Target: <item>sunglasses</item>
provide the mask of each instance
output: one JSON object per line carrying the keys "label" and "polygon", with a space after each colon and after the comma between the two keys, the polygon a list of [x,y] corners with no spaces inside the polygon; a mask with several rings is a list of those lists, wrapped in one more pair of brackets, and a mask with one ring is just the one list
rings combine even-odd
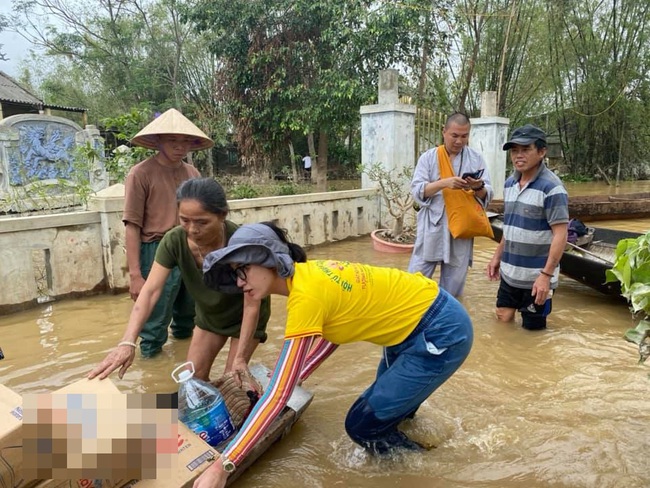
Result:
{"label": "sunglasses", "polygon": [[235,267],[236,268],[231,268],[231,276],[236,283],[237,279],[241,279],[242,281],[246,281],[247,279],[246,269],[249,265],[242,264]]}

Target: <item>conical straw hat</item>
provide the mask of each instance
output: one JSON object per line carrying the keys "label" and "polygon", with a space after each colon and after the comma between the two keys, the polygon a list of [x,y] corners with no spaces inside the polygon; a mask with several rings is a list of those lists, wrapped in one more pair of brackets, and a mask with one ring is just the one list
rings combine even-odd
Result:
{"label": "conical straw hat", "polygon": [[181,113],[177,109],[171,108],[159,116],[146,126],[137,134],[132,138],[131,143],[145,148],[157,150],[159,147],[158,136],[165,134],[185,135],[197,138],[192,145],[191,151],[207,149],[213,146],[214,142],[201,130]]}

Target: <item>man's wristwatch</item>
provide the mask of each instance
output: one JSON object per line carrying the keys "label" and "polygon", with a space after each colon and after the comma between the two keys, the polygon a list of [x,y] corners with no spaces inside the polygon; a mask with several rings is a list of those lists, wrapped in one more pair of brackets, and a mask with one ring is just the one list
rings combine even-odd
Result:
{"label": "man's wristwatch", "polygon": [[230,473],[234,471],[236,469],[236,465],[230,460],[227,458],[222,456],[221,459],[223,467],[223,469],[226,473]]}
{"label": "man's wristwatch", "polygon": [[478,188],[471,188],[473,189],[471,190],[478,191],[482,190],[485,186],[485,182],[483,180],[481,184]]}

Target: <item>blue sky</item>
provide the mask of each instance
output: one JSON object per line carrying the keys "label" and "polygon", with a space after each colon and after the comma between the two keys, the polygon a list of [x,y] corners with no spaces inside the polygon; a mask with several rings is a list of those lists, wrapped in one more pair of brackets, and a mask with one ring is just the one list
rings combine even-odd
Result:
{"label": "blue sky", "polygon": [[[17,77],[19,73],[18,68],[20,61],[28,57],[31,43],[15,32],[3,31],[0,34],[0,44],[2,44],[2,51],[10,61],[0,61],[0,70],[5,72],[11,76]],[[5,0],[0,0],[0,14],[7,14],[11,13],[11,3]]]}

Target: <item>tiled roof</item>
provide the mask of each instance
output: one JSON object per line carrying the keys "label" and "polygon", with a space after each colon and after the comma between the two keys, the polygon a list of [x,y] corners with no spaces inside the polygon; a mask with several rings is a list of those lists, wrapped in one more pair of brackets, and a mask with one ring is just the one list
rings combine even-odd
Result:
{"label": "tiled roof", "polygon": [[82,108],[58,105],[46,104],[40,99],[22,86],[15,80],[4,72],[0,71],[0,102],[9,102],[36,106],[40,108],[48,108],[74,112],[84,112],[88,109]]}
{"label": "tiled roof", "polygon": [[48,104],[43,104],[44,108],[47,108],[57,110],[72,112],[86,112],[87,108],[74,107],[58,105]]}
{"label": "tiled roof", "polygon": [[36,96],[21,86],[12,78],[4,72],[0,71],[0,101],[27,104],[41,107],[44,103]]}

